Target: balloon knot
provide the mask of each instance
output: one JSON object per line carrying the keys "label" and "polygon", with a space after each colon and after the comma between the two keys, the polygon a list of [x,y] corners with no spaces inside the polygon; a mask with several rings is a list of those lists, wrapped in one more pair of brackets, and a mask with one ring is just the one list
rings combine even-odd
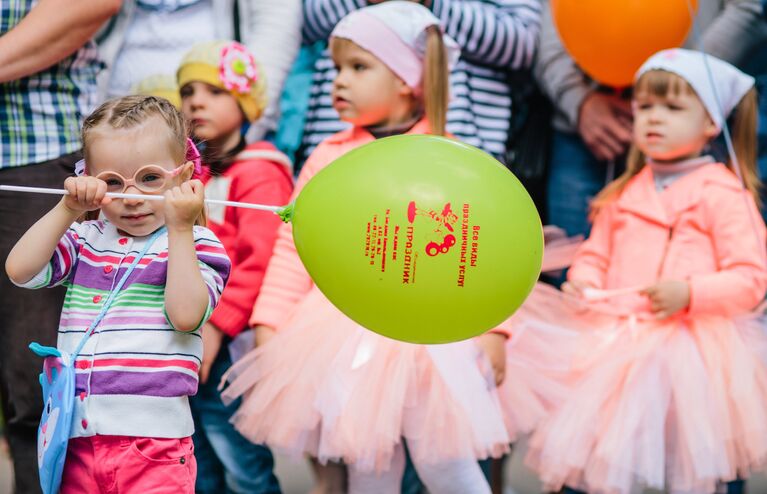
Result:
{"label": "balloon knot", "polygon": [[288,223],[292,221],[294,210],[294,202],[277,211],[277,213],[280,218],[284,223]]}

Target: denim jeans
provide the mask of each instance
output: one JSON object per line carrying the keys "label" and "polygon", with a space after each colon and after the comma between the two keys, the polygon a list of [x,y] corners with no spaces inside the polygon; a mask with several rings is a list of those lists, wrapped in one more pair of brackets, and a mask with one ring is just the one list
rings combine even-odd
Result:
{"label": "denim jeans", "polygon": [[614,169],[611,178],[609,165],[596,159],[577,134],[569,134],[555,130],[552,137],[552,145],[546,189],[548,218],[548,223],[561,227],[570,235],[587,235],[590,230],[588,215],[590,201],[605,185],[622,171],[622,166]]}
{"label": "denim jeans", "polygon": [[195,424],[195,431],[193,438],[198,469],[196,484],[196,492],[202,494],[269,494],[281,492],[278,481],[273,472],[274,464],[273,456],[267,447],[251,443],[236,431],[229,420],[240,404],[239,399],[226,407],[222,402],[217,387],[223,374],[231,365],[229,351],[224,343],[211,369],[209,378],[206,384],[200,384],[197,395],[189,398]]}

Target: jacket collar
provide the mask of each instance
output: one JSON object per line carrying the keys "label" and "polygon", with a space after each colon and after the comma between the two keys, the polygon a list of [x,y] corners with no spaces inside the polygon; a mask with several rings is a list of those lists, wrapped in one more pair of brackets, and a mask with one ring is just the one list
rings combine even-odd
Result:
{"label": "jacket collar", "polygon": [[647,165],[631,180],[617,201],[617,207],[621,210],[635,214],[665,227],[671,227],[682,212],[694,207],[699,203],[704,196],[704,186],[711,184],[719,185],[741,191],[742,186],[736,176],[724,165],[720,163],[712,163],[703,166],[678,179],[662,192],[656,191],[652,170]]}
{"label": "jacket collar", "polygon": [[[363,127],[353,126],[328,137],[326,142],[336,144],[347,142],[365,142],[375,140],[374,136],[369,131]],[[428,134],[431,132],[431,128],[428,122],[425,118],[422,118],[408,131],[404,134]]]}

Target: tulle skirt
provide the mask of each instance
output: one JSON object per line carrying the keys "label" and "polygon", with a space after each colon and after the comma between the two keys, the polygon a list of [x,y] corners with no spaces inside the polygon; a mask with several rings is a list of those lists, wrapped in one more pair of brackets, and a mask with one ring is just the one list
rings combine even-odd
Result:
{"label": "tulle skirt", "polygon": [[508,450],[509,442],[496,389],[479,349],[473,340],[442,345],[417,345],[389,339],[362,328],[339,311],[314,287],[283,328],[266,344],[248,354],[235,364],[226,378],[230,384],[221,394],[226,402],[243,396],[243,402],[231,421],[246,438],[294,455],[310,454],[321,461],[342,460],[364,470],[387,471],[396,445],[405,437],[410,453],[420,462],[436,462],[470,458],[479,459],[501,455]]}
{"label": "tulle skirt", "polygon": [[719,316],[674,317],[664,322],[617,312],[605,303],[589,305],[550,288],[537,288],[518,315],[528,327],[547,326],[564,331],[577,330],[580,334],[564,364],[570,367],[571,379],[566,388],[564,399],[540,425],[530,440],[527,464],[538,472],[547,489],[558,490],[564,485],[594,493],[629,493],[635,485],[679,492],[714,493],[717,482],[734,480],[763,465],[767,456],[767,370],[764,363],[766,343],[763,318],[756,314],[733,321]]}

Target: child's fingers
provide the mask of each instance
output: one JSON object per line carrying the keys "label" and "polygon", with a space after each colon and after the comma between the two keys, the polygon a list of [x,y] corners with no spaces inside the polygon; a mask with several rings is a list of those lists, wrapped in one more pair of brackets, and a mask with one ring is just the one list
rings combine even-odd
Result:
{"label": "child's fingers", "polygon": [[495,371],[495,378],[496,384],[497,386],[501,384],[505,375],[505,363],[503,362],[499,362],[499,364],[495,366],[494,365]]}
{"label": "child's fingers", "polygon": [[86,185],[84,200],[85,204],[92,205],[97,204],[96,201],[98,189],[98,184],[90,181]]}
{"label": "child's fingers", "polygon": [[647,296],[652,299],[655,295],[657,292],[657,290],[655,286],[650,286],[638,292],[641,294]]}
{"label": "child's fingers", "polygon": [[569,282],[565,282],[561,287],[561,290],[565,293],[572,295],[577,295],[581,292],[580,291],[573,283]]}
{"label": "child's fingers", "polygon": [[505,378],[505,370],[497,370],[495,374],[495,382],[496,386],[500,386],[503,382]]}
{"label": "child's fingers", "polygon": [[166,202],[173,202],[175,199],[177,195],[176,196],[177,187],[172,187],[174,188],[169,189],[164,193]]}
{"label": "child's fingers", "polygon": [[664,309],[663,309],[654,313],[656,319],[661,320],[666,319],[671,315],[668,310]]}
{"label": "child's fingers", "polygon": [[173,189],[169,189],[165,191],[164,196],[164,206],[167,207],[173,204],[174,198]]}
{"label": "child's fingers", "polygon": [[69,195],[75,197],[76,195],[77,184],[77,180],[73,177],[69,177],[65,179],[64,185],[65,191],[66,189],[69,194]]}
{"label": "child's fingers", "polygon": [[204,196],[204,187],[201,181],[197,179],[194,179],[187,182],[190,186],[192,190],[197,196],[202,197]]}
{"label": "child's fingers", "polygon": [[85,197],[86,199],[87,193],[88,183],[83,180],[78,180],[76,184],[75,199],[79,202],[85,202]]}
{"label": "child's fingers", "polygon": [[107,184],[99,179],[96,183],[95,194],[92,202],[95,207],[98,207],[104,204],[104,200],[106,195],[107,189]]}
{"label": "child's fingers", "polygon": [[100,202],[105,196],[107,192],[107,185],[104,181],[100,180],[99,179],[96,183],[96,195],[94,199]]}

